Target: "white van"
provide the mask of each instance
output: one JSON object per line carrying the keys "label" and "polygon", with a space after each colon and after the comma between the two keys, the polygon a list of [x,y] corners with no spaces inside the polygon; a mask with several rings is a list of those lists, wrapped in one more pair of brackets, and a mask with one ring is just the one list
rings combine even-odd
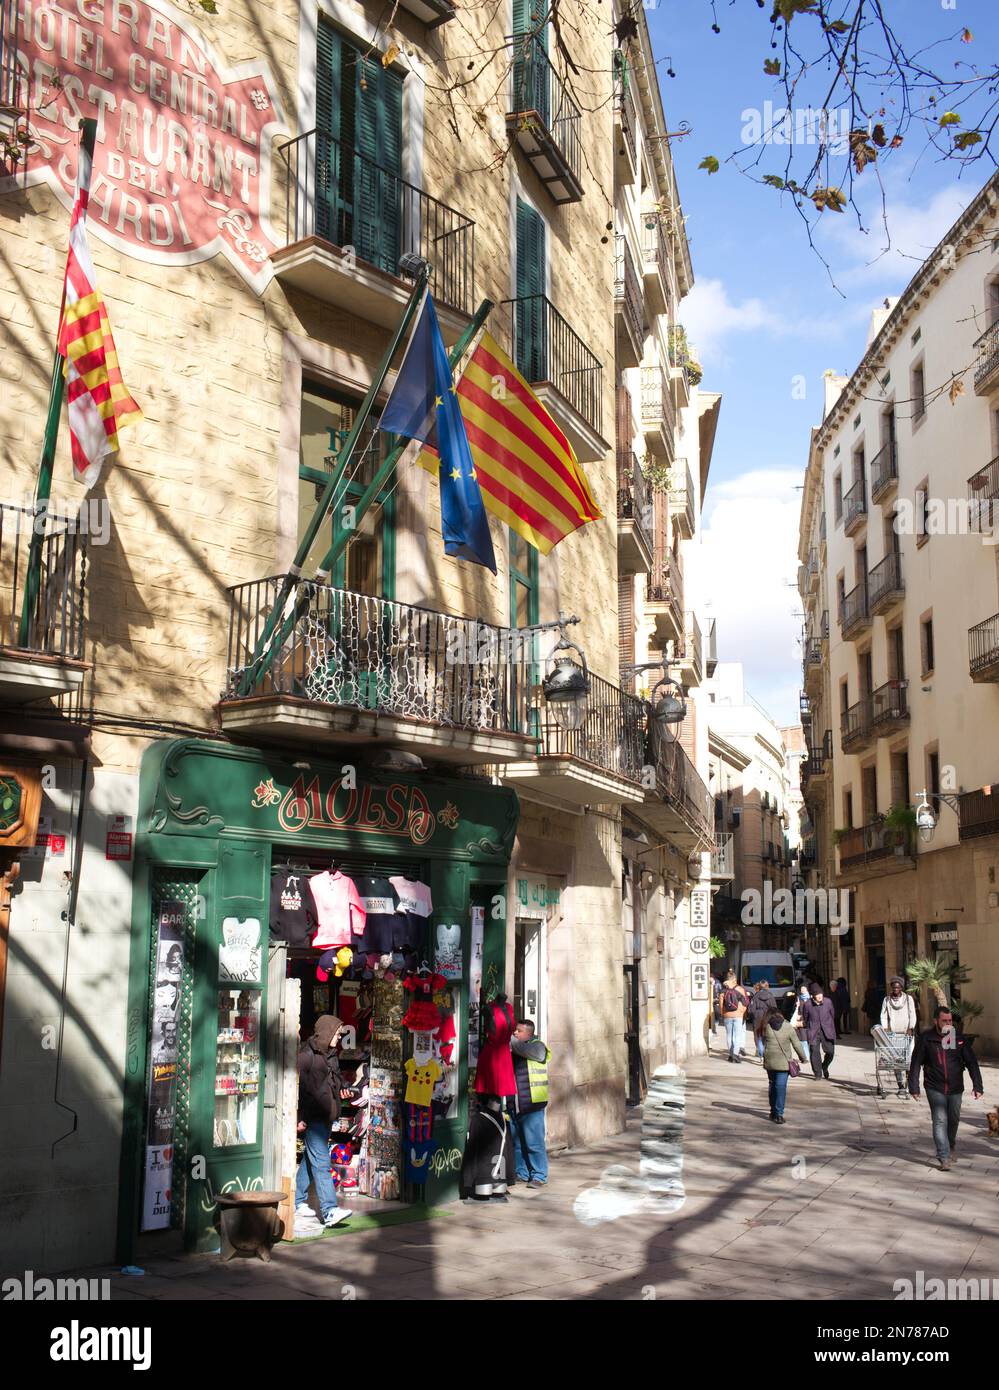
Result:
{"label": "white van", "polygon": [[743,987],[750,989],[762,980],[766,980],[775,996],[794,988],[795,982],[795,967],[792,955],[789,951],[743,951],[740,957],[738,978]]}

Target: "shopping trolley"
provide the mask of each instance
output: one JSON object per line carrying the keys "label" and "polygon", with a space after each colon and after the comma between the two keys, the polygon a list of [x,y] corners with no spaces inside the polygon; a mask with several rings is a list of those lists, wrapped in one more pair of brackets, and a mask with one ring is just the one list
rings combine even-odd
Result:
{"label": "shopping trolley", "polygon": [[890,1032],[878,1024],[871,1028],[875,1052],[875,1079],[879,1098],[885,1098],[883,1079],[885,1073],[903,1072],[907,1074],[911,1057],[913,1038],[907,1034]]}

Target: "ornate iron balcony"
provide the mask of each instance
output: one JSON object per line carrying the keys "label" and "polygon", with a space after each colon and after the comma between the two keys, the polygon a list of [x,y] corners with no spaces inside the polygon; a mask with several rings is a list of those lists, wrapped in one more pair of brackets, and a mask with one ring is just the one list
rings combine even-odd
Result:
{"label": "ornate iron balcony", "polygon": [[[34,507],[0,503],[0,647],[79,662],[84,658],[84,626],[87,560],[87,535],[79,530],[74,517],[61,517],[51,512],[36,513]],[[21,642],[19,629],[31,540],[36,528],[41,532],[39,590],[35,612],[25,642]]]}
{"label": "ornate iron balcony", "polygon": [[435,300],[468,315],[474,310],[474,221],[370,159],[316,128],[277,147],[286,168],[286,233],[288,246],[313,236],[340,247],[353,247],[358,258],[396,277],[402,255],[413,252],[426,259],[432,267],[430,286]]}
{"label": "ornate iron balcony", "polygon": [[519,370],[531,383],[550,381],[591,428],[600,433],[602,420],[602,365],[594,354],[545,295],[539,294],[505,301],[512,313],[513,355]]}

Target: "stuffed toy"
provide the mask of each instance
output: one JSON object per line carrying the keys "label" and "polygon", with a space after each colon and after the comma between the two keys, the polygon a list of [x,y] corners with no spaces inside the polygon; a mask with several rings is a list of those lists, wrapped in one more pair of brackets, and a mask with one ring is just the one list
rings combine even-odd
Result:
{"label": "stuffed toy", "polygon": [[342,976],[352,963],[353,953],[350,947],[344,946],[337,950],[335,960],[334,976],[338,978]]}

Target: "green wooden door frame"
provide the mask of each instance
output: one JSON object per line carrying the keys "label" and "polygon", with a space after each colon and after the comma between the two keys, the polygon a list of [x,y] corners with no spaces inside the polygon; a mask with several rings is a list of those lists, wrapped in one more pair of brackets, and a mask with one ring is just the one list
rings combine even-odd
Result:
{"label": "green wooden door frame", "polygon": [[[455,1041],[459,1073],[459,1113],[434,1132],[448,1152],[462,1148],[467,1121],[468,989],[471,902],[488,900],[484,950],[498,980],[504,977],[505,921],[492,917],[492,899],[506,893],[506,877],[520,808],[514,792],[429,774],[418,777],[357,767],[357,791],[342,788],[342,764],[313,762],[307,774],[293,766],[293,755],[193,740],[162,741],[148,746],[142,759],[133,894],[117,1253],[120,1263],[136,1263],[144,1170],[153,881],[158,871],[197,874],[201,896],[194,953],[190,1063],[191,1090],[188,1155],[203,1155],[207,1173],[180,1172],[174,1181],[187,1183],[184,1241],[187,1249],[217,1249],[212,1195],[227,1187],[260,1186],[263,1172],[262,1100],[266,1081],[267,950],[270,870],[274,851],[315,849],[378,862],[422,863],[435,901],[428,952],[438,923],[461,922],[464,966],[459,1034]],[[256,1143],[215,1150],[213,1142],[217,1001],[218,953],[222,918],[256,916],[262,923],[260,1057],[258,1133]],[[423,1198],[430,1202],[454,1195],[460,1162],[430,1176]]]}

